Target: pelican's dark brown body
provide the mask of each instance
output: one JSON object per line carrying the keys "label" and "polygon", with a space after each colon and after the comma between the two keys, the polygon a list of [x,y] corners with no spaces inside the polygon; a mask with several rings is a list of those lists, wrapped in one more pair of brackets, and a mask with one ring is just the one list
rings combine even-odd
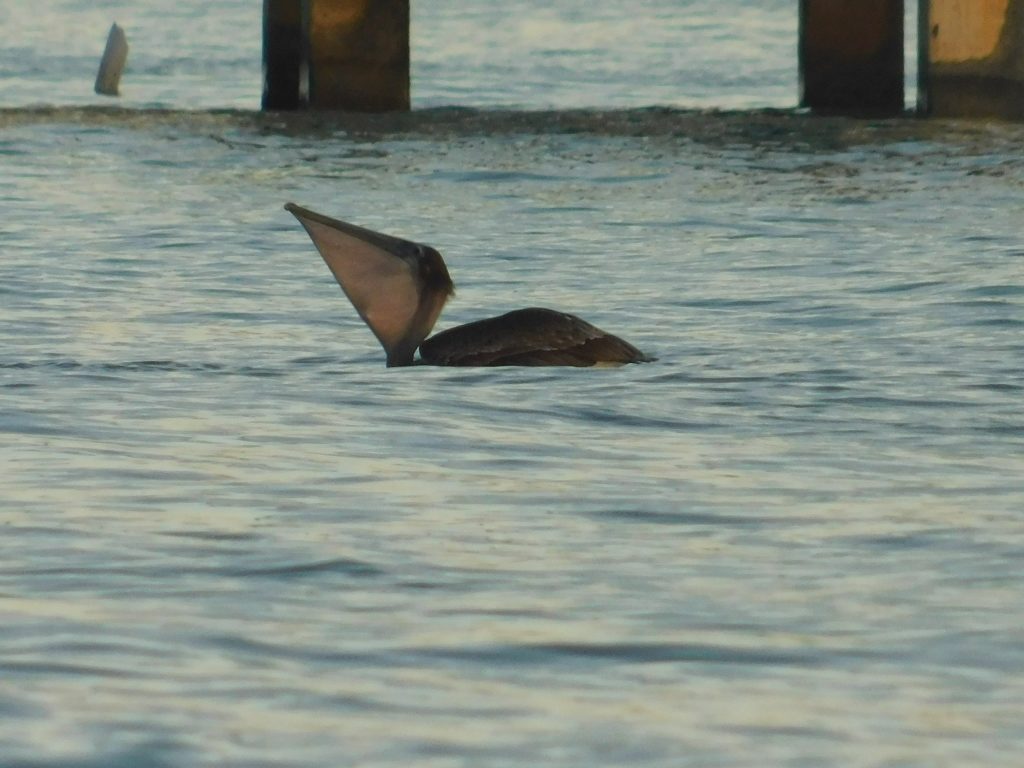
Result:
{"label": "pelican's dark brown body", "polygon": [[542,308],[527,308],[448,329],[426,339],[419,348],[422,361],[428,364],[450,366],[590,366],[597,364],[619,364],[650,361],[648,357],[627,342],[596,327],[573,315]]}
{"label": "pelican's dark brown body", "polygon": [[[631,344],[571,314],[540,308],[529,308],[458,326],[428,337],[448,297],[455,291],[442,257],[434,248],[351,225],[290,203],[284,206],[302,223],[345,294],[385,349],[388,367],[420,363],[443,366],[574,366],[615,365],[653,360]],[[417,347],[420,353],[419,362],[413,358]]]}

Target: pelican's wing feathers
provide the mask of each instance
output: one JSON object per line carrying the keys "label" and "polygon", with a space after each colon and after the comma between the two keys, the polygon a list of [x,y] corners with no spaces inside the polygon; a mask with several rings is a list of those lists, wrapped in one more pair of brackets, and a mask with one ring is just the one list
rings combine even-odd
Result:
{"label": "pelican's wing feathers", "polygon": [[440,332],[420,344],[420,357],[425,364],[446,366],[570,366],[585,367],[600,364],[619,364],[652,360],[630,344],[573,315],[542,308],[528,308],[510,312],[500,316],[470,323]]}

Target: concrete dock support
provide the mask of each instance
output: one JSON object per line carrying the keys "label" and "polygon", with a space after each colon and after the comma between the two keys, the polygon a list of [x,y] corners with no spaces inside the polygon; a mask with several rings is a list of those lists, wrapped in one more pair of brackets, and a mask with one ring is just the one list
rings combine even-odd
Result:
{"label": "concrete dock support", "polygon": [[903,44],[904,0],[800,0],[799,27],[799,63],[801,90],[801,105],[823,113],[875,116],[898,115],[904,110]]}
{"label": "concrete dock support", "polygon": [[410,105],[409,82],[410,57],[409,52],[409,0],[307,0],[309,4],[309,104],[315,108],[375,111],[408,110]]}
{"label": "concrete dock support", "polygon": [[410,109],[409,0],[264,0],[264,109],[312,108],[378,112]]}
{"label": "concrete dock support", "polygon": [[919,89],[918,108],[921,113],[943,117],[996,117],[1010,119],[1024,119],[1024,0],[919,0]]}

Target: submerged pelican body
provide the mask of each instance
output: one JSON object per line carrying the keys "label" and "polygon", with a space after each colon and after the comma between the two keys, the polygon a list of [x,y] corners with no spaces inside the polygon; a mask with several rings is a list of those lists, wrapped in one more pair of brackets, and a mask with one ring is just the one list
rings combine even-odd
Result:
{"label": "submerged pelican body", "polygon": [[[284,207],[299,220],[355,309],[383,346],[389,367],[419,363],[444,366],[575,366],[613,365],[653,360],[631,344],[573,315],[543,308],[527,308],[448,329],[428,337],[454,287],[441,254],[431,247],[359,227],[290,203]],[[413,358],[418,348],[419,360]]]}

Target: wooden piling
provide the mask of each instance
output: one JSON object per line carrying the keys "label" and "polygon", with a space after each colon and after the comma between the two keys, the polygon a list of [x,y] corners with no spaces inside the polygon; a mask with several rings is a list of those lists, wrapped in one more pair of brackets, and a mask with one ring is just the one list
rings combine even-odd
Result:
{"label": "wooden piling", "polygon": [[312,108],[379,112],[410,109],[409,0],[305,0],[308,4],[309,102]]}
{"label": "wooden piling", "polygon": [[303,0],[264,0],[263,53],[263,72],[264,80],[262,107],[266,110],[293,110],[302,107],[306,97],[304,79]]}
{"label": "wooden piling", "polygon": [[410,105],[409,0],[264,0],[264,109],[293,109],[304,108],[367,111],[408,110]]}
{"label": "wooden piling", "polygon": [[115,23],[109,29],[108,37],[95,82],[94,89],[97,94],[113,96],[118,96],[120,79],[126,63],[129,48],[124,30]]}
{"label": "wooden piling", "polygon": [[993,117],[1024,120],[1024,0],[919,0],[919,67],[918,110],[924,114],[949,117]]}
{"label": "wooden piling", "polygon": [[870,116],[899,115],[904,109],[903,36],[904,0],[800,0],[799,27],[799,63],[801,90],[801,105],[818,112]]}

